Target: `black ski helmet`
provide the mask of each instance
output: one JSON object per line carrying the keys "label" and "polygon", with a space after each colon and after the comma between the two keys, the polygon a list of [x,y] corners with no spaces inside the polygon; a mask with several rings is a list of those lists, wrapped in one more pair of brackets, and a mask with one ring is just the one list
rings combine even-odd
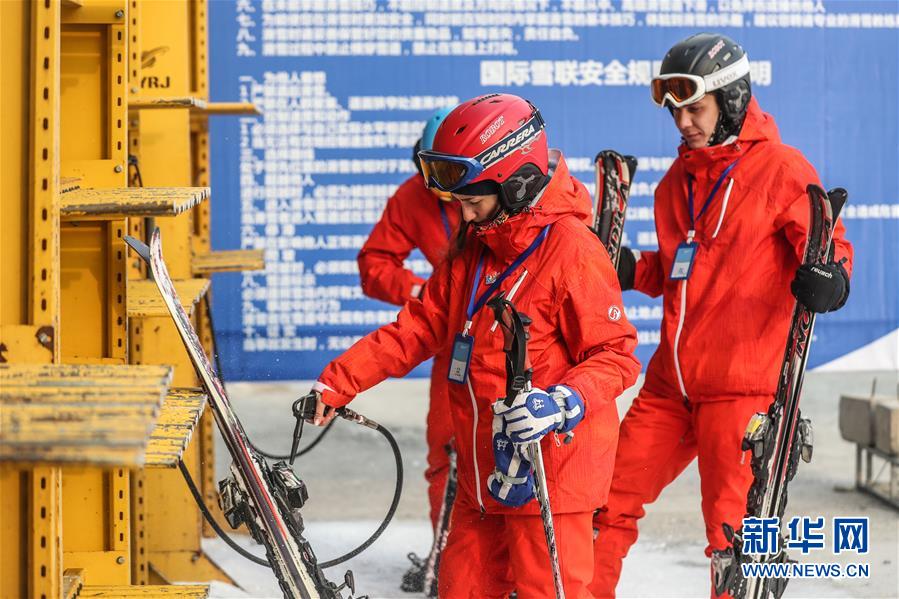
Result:
{"label": "black ski helmet", "polygon": [[745,73],[733,80],[726,81],[723,85],[706,90],[714,92],[720,112],[716,128],[708,145],[720,144],[732,135],[737,135],[741,130],[751,96],[750,76],[748,70],[748,57],[740,45],[725,35],[714,33],[700,33],[691,36],[675,44],[665,56],[661,64],[660,75],[687,74],[705,78],[728,67],[735,67],[740,60],[746,63]]}

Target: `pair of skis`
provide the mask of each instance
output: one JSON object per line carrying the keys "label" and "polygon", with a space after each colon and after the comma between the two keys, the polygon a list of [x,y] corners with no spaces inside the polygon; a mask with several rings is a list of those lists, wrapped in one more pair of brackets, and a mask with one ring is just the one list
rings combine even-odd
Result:
{"label": "pair of skis", "polygon": [[634,175],[637,169],[637,159],[633,156],[626,156],[612,150],[603,150],[596,155],[595,162],[596,188],[593,208],[594,222],[592,229],[606,248],[614,268],[618,265],[630,190]]}
{"label": "pair of skis", "polygon": [[349,589],[350,597],[355,593],[352,572],[347,571],[343,583],[339,586],[327,580],[309,543],[303,536],[304,526],[300,511],[307,498],[306,488],[288,464],[282,461],[271,466],[250,444],[243,427],[235,413],[225,390],[207,358],[189,317],[182,306],[162,256],[160,234],[158,228],[153,234],[149,246],[128,235],[124,239],[146,262],[205,389],[219,429],[232,458],[231,476],[220,483],[220,502],[229,524],[235,528],[245,522],[254,539],[265,547],[268,561],[278,580],[284,596],[289,599],[344,599],[343,588]]}
{"label": "pair of skis", "polygon": [[[742,445],[744,451],[750,451],[753,480],[747,499],[747,517],[783,519],[787,502],[787,485],[795,475],[800,459],[809,463],[812,455],[812,434],[810,421],[801,417],[799,402],[815,321],[815,314],[797,301],[794,308],[775,397],[767,413],[756,413],[749,422]],[[737,599],[764,599],[771,597],[778,599],[783,595],[788,579],[743,578],[741,565],[753,563],[786,563],[790,561],[780,543],[777,552],[768,556],[743,555],[743,531],[724,523],[725,536],[733,543],[733,553],[712,562],[717,595],[728,592]],[[837,220],[848,196],[846,189],[836,188],[827,193],[816,185],[808,185],[807,192],[810,204],[810,218],[803,265],[828,264],[833,258],[832,237]]]}

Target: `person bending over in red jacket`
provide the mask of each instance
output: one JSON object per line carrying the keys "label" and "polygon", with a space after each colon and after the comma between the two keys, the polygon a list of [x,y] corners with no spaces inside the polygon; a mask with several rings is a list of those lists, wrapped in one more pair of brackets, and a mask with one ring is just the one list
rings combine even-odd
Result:
{"label": "person bending over in red jacket", "polygon": [[[412,156],[418,173],[406,180],[387,201],[383,214],[361,249],[357,259],[363,292],[369,297],[401,306],[411,299],[420,297],[425,281],[403,265],[413,249],[418,248],[434,269],[445,259],[450,241],[461,220],[459,203],[453,202],[449,193],[426,187],[417,152],[431,149],[437,128],[452,108],[437,110],[427,121]],[[450,364],[448,347],[435,354],[431,375],[428,414],[426,423],[427,465],[426,476],[432,528],[436,529],[450,466],[447,448],[452,443],[452,423],[448,417],[449,403],[446,374]],[[413,565],[404,577],[403,588],[408,591],[421,591],[424,578],[424,562],[411,553]]]}
{"label": "person bending over in red jacket", "polygon": [[[654,211],[659,250],[639,252],[623,248],[618,274],[622,289],[636,289],[653,297],[662,296],[664,308],[660,344],[648,366],[644,385],[622,421],[610,498],[596,516],[595,573],[591,589],[597,597],[613,597],[623,559],[638,536],[637,525],[647,505],[697,457],[707,541],[706,555],[714,560],[730,547],[721,527],[724,521],[740,528],[752,479],[749,459],[744,459],[740,444],[751,415],[766,411],[774,398],[794,296],[811,310],[822,313],[842,307],[848,294],[852,252],[841,223],[835,228],[835,262],[818,271],[800,266],[809,222],[808,183],[821,184],[814,169],[797,150],[782,143],[773,118],[762,111],[751,94],[748,59],[741,46],[723,35],[702,33],[677,43],[666,55],[652,84],[653,101],[668,108],[682,139],[677,158],[656,189]],[[676,253],[691,243],[692,260],[674,262]]]}
{"label": "person bending over in red jacket", "polygon": [[[458,491],[439,577],[440,597],[506,597],[514,588],[521,599],[554,595],[549,557],[529,468],[520,443],[541,440],[564,584],[569,597],[590,597],[587,587],[592,577],[592,513],[605,502],[612,471],[619,424],[614,399],[635,381],[640,366],[633,354],[637,332],[624,316],[617,276],[599,240],[585,225],[592,203],[584,185],[571,176],[560,152],[548,149],[540,111],[524,99],[508,94],[489,94],[459,104],[438,128],[432,150],[420,154],[428,181],[460,202],[463,220],[448,259],[438,266],[424,287],[423,297],[406,302],[396,321],[371,333],[327,366],[312,389],[319,394],[313,423],[324,425],[359,393],[391,376],[402,377],[419,362],[450,346],[455,356],[449,372],[449,410],[458,456]],[[507,411],[493,409],[498,397],[505,397],[506,379],[503,333],[484,303],[501,292],[531,319],[529,347],[535,390]],[[493,445],[494,425],[514,443]],[[577,432],[571,444],[558,443],[558,433]]]}

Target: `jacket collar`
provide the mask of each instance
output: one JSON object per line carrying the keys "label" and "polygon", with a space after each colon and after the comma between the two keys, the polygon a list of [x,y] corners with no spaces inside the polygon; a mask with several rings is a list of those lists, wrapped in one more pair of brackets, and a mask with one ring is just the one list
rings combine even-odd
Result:
{"label": "jacket collar", "polygon": [[691,150],[685,144],[681,144],[678,149],[679,156],[683,163],[685,171],[698,180],[717,179],[729,164],[746,154],[756,143],[767,141],[781,142],[778,129],[772,116],[762,111],[754,96],[750,101],[742,128],[736,139],[727,143]]}
{"label": "jacket collar", "polygon": [[551,179],[532,205],[499,225],[481,230],[475,229],[474,237],[487,246],[501,264],[509,263],[524,251],[546,225],[557,221],[570,213],[582,219],[589,215],[583,214],[583,206],[590,205],[589,198],[585,199],[579,196],[588,192],[570,174],[564,158],[559,150],[550,150],[550,165]]}

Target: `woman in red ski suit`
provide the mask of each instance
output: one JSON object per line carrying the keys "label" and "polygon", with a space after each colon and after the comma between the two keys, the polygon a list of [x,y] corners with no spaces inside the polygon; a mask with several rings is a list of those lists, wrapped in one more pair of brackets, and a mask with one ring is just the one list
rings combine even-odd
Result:
{"label": "woman in red ski suit", "polygon": [[[497,482],[532,477],[527,471],[499,473],[493,426],[501,426],[510,437],[526,434],[511,428],[529,422],[535,431],[549,420],[551,424],[529,438],[543,438],[542,447],[564,585],[569,597],[590,597],[586,587],[592,576],[592,511],[605,501],[613,463],[618,424],[615,397],[634,382],[640,366],[633,354],[637,335],[624,316],[615,272],[599,241],[583,223],[589,217],[590,199],[583,185],[571,176],[559,151],[548,153],[540,113],[524,99],[497,93],[461,103],[440,126],[432,152],[421,152],[424,167],[462,204],[463,225],[455,255],[437,267],[428,282],[421,300],[406,303],[395,322],[371,333],[326,367],[313,389],[321,394],[315,422],[323,424],[360,392],[391,376],[399,378],[424,359],[450,345],[457,347],[463,331],[471,342],[470,364],[462,382],[449,382],[450,410],[458,456],[459,485],[448,542],[441,561],[439,584],[441,597],[506,597],[514,589],[520,598],[553,596],[553,582],[538,504],[532,500],[532,483],[503,486]],[[471,309],[495,285],[532,321],[528,345],[536,390],[526,399],[540,398],[540,410],[513,422],[494,413],[494,403],[507,391],[502,331],[489,308]],[[451,187],[443,176],[455,160],[465,172]],[[575,436],[571,444],[561,444],[553,432],[572,430]],[[535,410],[536,403],[515,409]]]}
{"label": "woman in red ski suit", "polygon": [[[388,200],[381,218],[372,230],[357,258],[363,292],[370,297],[402,307],[409,299],[419,299],[425,280],[404,266],[404,261],[416,247],[434,268],[445,259],[450,240],[461,220],[459,206],[447,194],[427,188],[420,172],[406,180]],[[435,354],[430,384],[430,400],[426,426],[426,437],[428,449],[426,475],[432,527],[436,528],[449,469],[447,447],[452,441],[452,423],[447,416],[449,403],[446,374],[449,367],[449,352],[447,348]],[[416,149],[415,163],[418,168],[417,151],[430,149],[436,129],[450,109],[439,110],[428,120]]]}
{"label": "woman in red ski suit", "polygon": [[[738,45],[724,36],[700,33],[674,46],[663,61],[660,81],[669,82],[685,73],[700,77],[724,73],[725,86],[716,88],[707,76],[704,89],[653,87],[657,104],[668,103],[684,140],[677,158],[656,189],[654,209],[659,251],[623,252],[619,275],[623,289],[633,288],[653,297],[662,296],[664,309],[660,343],[647,368],[645,384],[622,422],[613,480],[608,501],[596,516],[595,573],[591,589],[597,597],[613,597],[624,557],[638,536],[637,523],[649,503],[697,457],[701,482],[702,508],[713,572],[731,553],[721,523],[740,529],[752,478],[749,461],[740,445],[751,415],[767,410],[773,399],[794,303],[790,289],[815,312],[836,309],[846,300],[852,251],[840,223],[834,233],[836,263],[827,266],[833,275],[829,281],[812,281],[801,265],[809,220],[808,183],[821,184],[814,169],[797,150],[782,143],[772,116],[763,112],[749,91],[748,59]],[[697,244],[693,260],[679,265],[690,274],[685,278],[672,278],[676,250],[688,240]]]}

